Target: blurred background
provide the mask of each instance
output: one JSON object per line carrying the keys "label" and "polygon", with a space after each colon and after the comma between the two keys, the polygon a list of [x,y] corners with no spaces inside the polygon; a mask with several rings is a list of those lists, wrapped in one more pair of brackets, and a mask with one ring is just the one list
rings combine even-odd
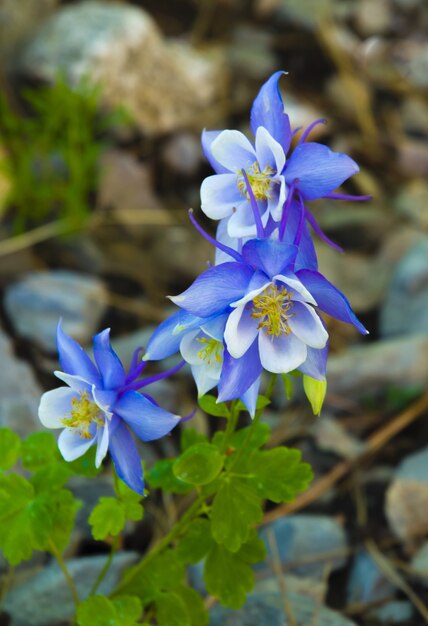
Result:
{"label": "blurred background", "polygon": [[[39,428],[37,406],[41,392],[56,385],[51,372],[56,366],[55,327],[62,316],[65,330],[86,347],[98,330],[111,325],[114,346],[125,363],[136,346],[145,345],[153,329],[173,310],[164,295],[181,292],[213,257],[213,249],[188,225],[187,208],[198,210],[200,181],[211,173],[199,147],[201,129],[237,128],[249,134],[249,108],[262,83],[279,68],[289,72],[280,85],[293,129],[323,117],[329,124],[316,127],[311,138],[352,156],[362,169],[342,190],[348,193],[374,195],[368,203],[318,201],[311,206],[325,233],[346,249],[345,255],[317,242],[321,271],[346,294],[371,335],[362,339],[351,326],[329,322],[331,341],[327,398],[321,418],[313,418],[297,382],[291,402],[279,383],[266,416],[274,431],[274,442],[296,445],[314,468],[317,480],[309,493],[295,504],[267,511],[263,532],[270,546],[270,560],[258,576],[256,593],[247,607],[235,614],[213,607],[212,624],[236,626],[391,624],[417,625],[428,623],[428,411],[428,36],[427,0],[150,0],[121,1],[0,0],[0,426],[9,426],[24,436]],[[4,604],[0,624],[43,626],[65,623],[67,598],[53,604],[47,599],[67,595],[62,581],[50,571],[48,561],[39,556],[19,571]],[[100,485],[76,482],[72,487],[85,504],[69,555],[82,578],[94,576],[94,563],[108,547],[93,543],[85,518],[101,492],[111,492],[111,480],[107,470]],[[120,567],[167,528],[178,512],[176,501],[151,499],[144,523],[129,528]],[[196,393],[188,371],[158,384],[153,393],[168,408],[184,415],[194,409]],[[141,448],[148,465],[177,451],[176,436]],[[191,425],[205,431],[216,427],[199,410]],[[37,593],[39,600],[28,617],[22,599]],[[196,589],[203,584],[197,567],[190,573]],[[211,233],[215,228],[199,212],[199,219]]]}

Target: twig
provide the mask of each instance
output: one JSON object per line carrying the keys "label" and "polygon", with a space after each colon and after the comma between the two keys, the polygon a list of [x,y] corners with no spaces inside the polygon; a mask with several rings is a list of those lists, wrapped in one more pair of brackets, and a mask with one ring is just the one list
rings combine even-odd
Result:
{"label": "twig", "polygon": [[0,241],[0,256],[4,256],[18,252],[41,242],[79,229],[78,227],[72,227],[68,221],[58,220],[33,229],[17,236]]}
{"label": "twig", "polygon": [[61,553],[53,541],[49,539],[49,549],[56,559],[63,573],[72,596],[74,602],[77,608],[78,604],[79,606],[80,600],[74,582],[68,569]]}
{"label": "twig", "polygon": [[367,439],[364,451],[356,457],[343,461],[335,466],[332,470],[312,485],[310,489],[299,496],[293,502],[279,506],[265,514],[262,524],[265,524],[291,513],[300,510],[316,500],[342,478],[356,465],[362,462],[365,457],[376,452],[396,435],[424,413],[428,408],[428,393],[414,403],[385,426],[376,431],[374,434]]}
{"label": "twig", "polygon": [[290,626],[297,626],[297,624],[290,601],[289,600],[287,592],[285,578],[282,569],[281,561],[280,561],[277,544],[273,529],[269,527],[267,534],[268,543],[271,550],[271,562],[273,571],[277,578],[279,588],[283,601],[284,607],[284,611]]}

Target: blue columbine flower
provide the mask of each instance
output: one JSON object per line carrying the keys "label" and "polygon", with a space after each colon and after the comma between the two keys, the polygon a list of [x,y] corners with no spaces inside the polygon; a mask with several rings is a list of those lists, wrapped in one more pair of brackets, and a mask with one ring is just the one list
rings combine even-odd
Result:
{"label": "blue columbine flower", "polygon": [[169,433],[180,421],[180,417],[160,408],[153,399],[137,390],[176,371],[183,363],[170,371],[144,379],[138,379],[146,364],[139,359],[140,349],[135,352],[130,371],[126,373],[121,361],[111,347],[108,328],[96,335],[93,342],[95,365],[79,344],[66,334],[59,323],[57,331],[57,344],[62,371],[56,371],[55,375],[68,385],[45,393],[42,397],[39,408],[39,419],[46,428],[63,428],[58,441],[60,452],[66,461],[72,461],[83,455],[91,446],[96,445],[96,464],[98,468],[109,450],[119,477],[133,490],[144,495],[142,464],[130,430],[143,441],[155,440]]}
{"label": "blue columbine flower", "polygon": [[223,351],[217,343],[215,353],[222,362],[221,368],[214,363],[212,381],[218,377],[219,401],[231,400],[257,388],[263,368],[271,373],[287,373],[296,369],[320,381],[325,378],[328,335],[317,311],[322,311],[338,319],[352,324],[362,333],[368,333],[354,314],[345,296],[315,269],[295,269],[298,247],[278,240],[260,238],[248,241],[243,247],[241,254],[217,241],[217,246],[236,260],[214,266],[201,274],[187,290],[171,300],[183,309],[159,327],[149,342],[147,350],[147,358],[162,358],[180,349],[184,358],[194,366],[201,365],[209,353],[197,349],[194,342],[197,338],[210,337],[223,346]]}
{"label": "blue columbine flower", "polygon": [[[276,72],[262,87],[252,106],[251,115],[251,129],[256,139],[255,149],[242,133],[230,130],[218,131],[204,131],[202,135],[202,145],[204,153],[216,173],[203,181],[201,189],[202,210],[212,219],[227,219],[227,232],[232,237],[245,237],[255,235],[256,230],[248,194],[242,174],[245,170],[261,212],[263,227],[267,224],[269,217],[278,223],[281,219],[283,206],[286,214],[295,206],[320,198],[366,200],[370,196],[355,196],[333,193],[336,188],[359,171],[358,165],[348,155],[330,150],[326,145],[306,141],[312,129],[326,120],[316,120],[302,134],[290,155],[286,158],[289,151],[293,134],[278,87],[279,79],[284,72]],[[317,233],[329,243],[311,214],[304,205],[305,217]]]}

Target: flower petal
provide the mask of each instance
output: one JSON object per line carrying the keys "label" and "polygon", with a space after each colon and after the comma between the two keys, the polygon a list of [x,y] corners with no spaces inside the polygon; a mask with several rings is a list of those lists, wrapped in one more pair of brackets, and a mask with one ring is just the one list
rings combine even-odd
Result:
{"label": "flower petal", "polygon": [[216,161],[233,173],[239,172],[243,169],[247,169],[257,161],[255,149],[245,135],[239,131],[235,130],[223,130],[215,139],[211,145],[211,152]]}
{"label": "flower petal", "polygon": [[302,373],[311,377],[317,380],[324,381],[326,378],[326,369],[328,353],[328,343],[324,348],[320,349],[308,348],[307,354],[307,358],[303,364],[297,369]]}
{"label": "flower petal", "polygon": [[264,368],[268,371],[274,373],[287,373],[299,367],[307,359],[307,346],[291,332],[288,336],[284,334],[278,337],[269,336],[266,332],[260,332],[258,341],[259,347],[260,360]]}
{"label": "flower petal", "polygon": [[262,126],[257,129],[255,144],[258,163],[259,163],[260,171],[262,171],[267,167],[271,167],[274,171],[275,174],[281,174],[285,164],[286,158],[283,147],[272,137],[265,127]]}
{"label": "flower petal", "polygon": [[144,496],[144,485],[142,465],[135,443],[125,424],[119,421],[116,427],[110,438],[109,449],[117,474],[121,480],[137,493]]}
{"label": "flower petal", "polygon": [[100,378],[98,371],[93,363],[81,346],[63,331],[61,322],[59,322],[57,328],[57,346],[59,354],[59,358],[61,367],[64,372],[70,374],[80,376],[89,383],[99,384]]}
{"label": "flower petal", "polygon": [[242,297],[245,293],[248,285],[254,273],[251,268],[243,264],[235,262],[230,262],[213,267],[201,274],[186,291],[179,295],[170,298],[174,303],[196,316],[207,317],[221,313],[228,307],[230,303]]}
{"label": "flower petal", "polygon": [[202,348],[202,344],[196,340],[204,335],[198,330],[189,333],[185,334],[181,341],[180,346],[180,352],[184,360],[191,365],[201,365],[201,359],[198,355]]}
{"label": "flower petal", "polygon": [[227,173],[229,171],[219,163],[213,156],[211,150],[211,144],[218,136],[222,131],[220,130],[208,131],[204,129],[202,133],[201,138],[202,149],[205,156],[209,162],[211,166],[217,174],[223,173]]}
{"label": "flower petal", "polygon": [[249,241],[243,246],[242,253],[243,260],[250,265],[262,271],[270,278],[281,273],[291,266],[292,267],[298,253],[298,247],[271,239],[264,239],[260,240],[254,239]]}
{"label": "flower petal", "polygon": [[200,191],[201,199],[201,208],[204,213],[212,219],[218,220],[230,216],[238,205],[242,203],[243,197],[237,185],[237,175],[228,173],[209,176],[203,180]]}
{"label": "flower petal", "polygon": [[71,462],[84,455],[86,452],[93,444],[96,440],[95,436],[88,438],[82,438],[77,429],[65,428],[59,436],[58,443],[59,450],[63,457],[67,462]]}
{"label": "flower petal", "polygon": [[268,205],[268,212],[269,214],[275,222],[279,222],[281,218],[285,201],[287,196],[287,188],[284,177],[282,176],[276,176],[273,180],[271,186],[271,192],[270,196],[267,201]]}
{"label": "flower petal", "polygon": [[269,78],[267,82],[263,85],[254,101],[251,112],[251,126],[253,134],[256,135],[258,127],[264,127],[283,148],[284,152],[287,153],[289,148],[292,136],[289,119],[284,111],[284,107],[278,84],[279,78],[286,72],[278,71]]}
{"label": "flower petal", "polygon": [[[216,239],[221,243],[235,250],[240,251],[240,240],[234,237],[231,237],[228,233],[228,226],[229,218],[223,218],[218,224],[216,234]],[[216,248],[215,253],[215,265],[219,265],[222,263],[231,261],[231,257],[221,249]]]}
{"label": "flower petal", "polygon": [[191,369],[193,377],[194,378],[198,393],[198,397],[202,397],[204,395],[210,390],[214,388],[218,383],[220,376],[214,378],[210,375],[211,371],[207,367],[201,366],[191,366]]}
{"label": "flower petal", "polygon": [[309,142],[296,147],[288,161],[284,174],[287,184],[291,184],[294,180],[298,179],[297,188],[308,201],[323,197],[338,187],[351,176],[358,172],[359,168],[355,161],[345,154],[331,151],[326,145]]}
{"label": "flower petal", "polygon": [[226,325],[228,317],[228,313],[214,317],[214,318],[209,321],[205,321],[201,326],[201,330],[207,335],[212,338],[218,341],[223,341],[225,325]]}
{"label": "flower petal", "polygon": [[76,391],[66,387],[61,387],[44,393],[41,398],[38,410],[38,416],[42,424],[47,428],[60,428],[64,427],[62,420],[69,415],[72,407],[72,400],[79,397],[79,395]]}
{"label": "flower petal", "polygon": [[144,441],[149,441],[157,439],[169,433],[177,424],[180,420],[180,416],[174,415],[154,404],[142,394],[134,391],[128,391],[119,399],[114,408],[114,412],[126,422],[140,439]]}
{"label": "flower petal", "polygon": [[262,371],[262,367],[260,362],[257,339],[241,359],[233,359],[226,349],[224,353],[224,363],[218,387],[219,391],[218,400],[220,402],[231,400],[242,397],[243,395],[260,376]]}
{"label": "flower petal", "polygon": [[281,282],[286,284],[293,292],[292,301],[299,301],[301,300],[307,302],[316,306],[317,303],[313,296],[307,288],[302,283],[298,277],[294,274],[290,272],[286,272],[277,275],[273,277],[273,280]]}
{"label": "flower petal", "polygon": [[198,318],[186,311],[180,310],[159,325],[152,335],[148,343],[146,353],[143,360],[160,360],[168,357],[178,352],[181,340],[185,332],[199,327],[200,323],[207,320],[204,318]]}
{"label": "flower petal", "polygon": [[95,467],[99,468],[101,464],[107,453],[109,441],[109,429],[108,422],[106,419],[104,426],[99,428],[97,434],[97,446],[95,462]]}
{"label": "flower petal", "polygon": [[85,391],[90,392],[93,385],[89,383],[80,376],[68,374],[62,371],[56,370],[53,374],[62,381],[66,383],[70,388],[80,393]]}
{"label": "flower petal", "polygon": [[242,357],[252,345],[258,333],[258,321],[251,316],[252,307],[250,303],[249,305],[242,305],[234,309],[229,316],[225,329],[224,339],[229,353],[233,358],[238,359]]}
{"label": "flower petal", "polygon": [[[257,229],[251,205],[247,200],[242,200],[236,207],[236,209],[228,220],[227,229],[228,227],[228,235],[232,238],[255,237],[257,233]],[[269,216],[267,208],[268,206],[267,201],[258,201],[257,204],[259,208],[263,226],[265,226]]]}
{"label": "flower petal", "polygon": [[295,301],[291,309],[293,315],[289,318],[288,323],[291,330],[296,336],[308,346],[319,349],[323,348],[326,344],[328,340],[328,334],[324,327],[320,318],[311,306]]}
{"label": "flower petal", "polygon": [[256,410],[257,401],[260,387],[261,377],[256,379],[256,380],[240,398],[246,407],[251,417],[254,418]]}
{"label": "flower petal", "polygon": [[355,315],[350,304],[344,295],[331,283],[321,274],[312,270],[300,270],[297,274],[298,278],[310,291],[316,299],[319,309],[334,318],[354,325],[361,334],[368,334],[368,332]]}
{"label": "flower petal", "polygon": [[112,348],[110,341],[110,329],[106,329],[95,336],[93,340],[93,348],[95,360],[101,375],[104,389],[114,389],[123,385],[126,375],[122,364],[119,358]]}

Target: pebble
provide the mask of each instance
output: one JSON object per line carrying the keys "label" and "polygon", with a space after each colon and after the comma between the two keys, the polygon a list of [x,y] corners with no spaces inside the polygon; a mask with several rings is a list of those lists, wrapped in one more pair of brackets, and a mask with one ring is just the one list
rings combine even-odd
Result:
{"label": "pebble", "polygon": [[[6,597],[4,608],[11,617],[10,626],[43,626],[68,620],[74,613],[75,608],[70,592],[60,568],[55,562],[19,584],[13,587]],[[98,555],[69,560],[66,564],[73,579],[79,596],[83,599],[88,596],[90,590],[108,556]],[[117,554],[108,572],[99,589],[100,594],[109,594],[117,584],[124,569],[130,567],[139,558],[135,552],[123,552]]]}
{"label": "pebble", "polygon": [[53,81],[60,70],[72,85],[76,85],[85,75],[100,85],[104,103],[110,107],[121,106],[128,112],[132,120],[144,134],[153,136],[182,128],[192,127],[201,129],[207,108],[214,106],[224,95],[227,67],[222,54],[218,49],[197,51],[184,42],[165,40],[151,16],[141,8],[123,3],[89,0],[63,6],[42,25],[20,55],[17,71],[33,79]]}
{"label": "pebble", "polygon": [[347,600],[349,603],[362,604],[374,602],[388,597],[394,594],[395,589],[383,573],[376,562],[369,553],[364,550],[359,552],[354,559],[348,583],[347,592]]}
{"label": "pebble", "polygon": [[413,557],[410,564],[412,569],[420,576],[420,581],[426,587],[428,587],[428,542],[425,542]]}
{"label": "pebble", "polygon": [[406,623],[414,616],[414,610],[412,604],[405,600],[396,600],[387,603],[380,607],[371,611],[370,612],[370,616],[374,617],[378,621],[387,626],[394,624],[400,624],[404,622]]}
{"label": "pebble", "polygon": [[98,329],[99,323],[106,309],[107,295],[103,284],[99,279],[65,270],[52,270],[28,273],[18,282],[9,286],[5,294],[5,308],[9,318],[17,334],[36,343],[41,349],[56,352],[56,330],[58,322],[62,318],[64,330],[80,343],[85,344],[89,342],[92,336]]}
{"label": "pebble", "polygon": [[0,361],[2,365],[2,372],[0,378],[0,427],[9,427],[23,438],[35,431],[42,428],[37,416],[39,400],[42,393],[29,364],[15,356],[11,342],[4,331],[0,329]]}
{"label": "pebble", "polygon": [[389,289],[380,312],[380,334],[385,337],[414,334],[428,334],[428,237],[422,237],[398,263],[395,267]]}
{"label": "pebble", "polygon": [[[322,578],[327,562],[333,571],[342,567],[346,561],[346,556],[336,556],[338,552],[346,550],[347,544],[346,534],[342,526],[333,518],[325,515],[309,515],[303,514],[289,516],[277,520],[262,529],[260,536],[265,541],[268,551],[267,559],[269,560],[271,552],[270,544],[272,540],[268,534],[272,532],[279,558],[283,565],[296,563],[292,570],[293,575]],[[335,557],[329,557],[314,563],[298,564],[308,558],[315,558],[320,555],[328,555],[335,552]]]}

